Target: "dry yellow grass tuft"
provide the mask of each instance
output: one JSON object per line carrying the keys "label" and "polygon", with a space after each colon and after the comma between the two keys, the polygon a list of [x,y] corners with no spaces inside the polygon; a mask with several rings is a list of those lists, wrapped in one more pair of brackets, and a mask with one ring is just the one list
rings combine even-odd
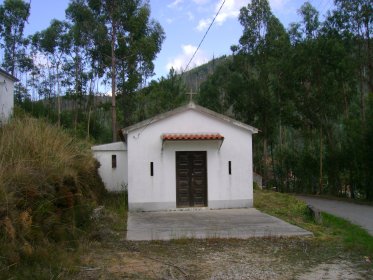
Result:
{"label": "dry yellow grass tuft", "polygon": [[[89,213],[105,190],[97,174],[97,164],[90,153],[90,143],[73,138],[65,131],[44,121],[28,117],[14,118],[10,123],[0,128],[0,250],[5,260],[9,251],[8,262],[32,255],[34,251],[33,246],[37,246],[38,242],[50,242],[72,240],[76,240],[82,230],[89,222]],[[14,252],[18,252],[20,257],[14,256]]]}

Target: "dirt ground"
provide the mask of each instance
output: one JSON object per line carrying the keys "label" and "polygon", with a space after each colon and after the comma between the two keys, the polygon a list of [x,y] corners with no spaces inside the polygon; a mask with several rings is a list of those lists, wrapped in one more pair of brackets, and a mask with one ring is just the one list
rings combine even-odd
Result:
{"label": "dirt ground", "polygon": [[297,279],[301,280],[326,279],[373,279],[373,266],[370,259],[358,253],[352,253],[340,247],[339,243],[310,237],[278,238],[252,238],[244,240],[236,239],[182,239],[167,241],[141,241],[135,242],[126,240],[125,225],[109,214],[98,219],[96,223],[97,227],[92,233],[89,241],[81,247],[81,263],[76,268],[73,279],[190,279],[268,279],[272,280],[281,279]]}
{"label": "dirt ground", "polygon": [[301,280],[316,279],[373,279],[373,271],[372,266],[358,256],[352,256],[346,253],[336,257],[334,248],[324,248],[315,243],[312,239],[292,238],[274,238],[270,239],[227,240],[222,239],[198,240],[180,240],[156,242],[128,242],[124,240],[118,240],[114,242],[91,242],[82,256],[82,262],[76,279],[233,279],[297,279]]}

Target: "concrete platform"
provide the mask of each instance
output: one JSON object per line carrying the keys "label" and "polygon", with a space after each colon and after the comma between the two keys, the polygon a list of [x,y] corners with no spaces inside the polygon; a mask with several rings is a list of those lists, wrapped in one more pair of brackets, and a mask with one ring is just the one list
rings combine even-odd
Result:
{"label": "concrete platform", "polygon": [[209,238],[235,238],[244,239],[253,237],[294,236],[312,236],[312,233],[274,217],[263,213],[253,208],[247,209],[199,210],[194,209],[190,211],[141,212],[132,212],[128,213],[127,229],[127,240],[137,241],[144,240],[165,240],[185,238],[198,238],[202,239]]}

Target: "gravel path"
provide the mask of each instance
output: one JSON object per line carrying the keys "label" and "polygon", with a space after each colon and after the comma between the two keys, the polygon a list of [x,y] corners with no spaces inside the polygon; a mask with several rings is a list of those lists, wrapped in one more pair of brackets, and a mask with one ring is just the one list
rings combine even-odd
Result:
{"label": "gravel path", "polygon": [[348,220],[353,223],[358,225],[366,229],[373,237],[373,206],[361,205],[348,202],[339,201],[324,199],[317,198],[304,196],[297,196],[298,198],[315,207],[323,211]]}

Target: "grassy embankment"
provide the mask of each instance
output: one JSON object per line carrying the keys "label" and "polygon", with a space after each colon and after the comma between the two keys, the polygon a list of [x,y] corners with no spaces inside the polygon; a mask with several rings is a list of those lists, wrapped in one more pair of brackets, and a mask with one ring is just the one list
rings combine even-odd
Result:
{"label": "grassy embankment", "polygon": [[297,225],[314,233],[316,242],[323,246],[329,246],[337,248],[341,248],[347,252],[350,251],[357,252],[368,257],[368,261],[373,259],[373,236],[369,235],[366,230],[345,220],[326,213],[322,213],[322,222],[318,223],[314,222],[305,203],[290,195],[270,191],[256,190],[254,197],[254,205],[257,209],[282,219],[292,224]]}
{"label": "grassy embankment", "polygon": [[58,276],[63,278],[73,271],[78,262],[78,254],[75,254],[79,247],[80,240],[90,226],[90,214],[104,193],[104,188],[97,174],[97,165],[90,152],[90,144],[73,138],[62,130],[43,121],[23,116],[15,119],[0,129],[0,278],[9,279],[51,279]]}

